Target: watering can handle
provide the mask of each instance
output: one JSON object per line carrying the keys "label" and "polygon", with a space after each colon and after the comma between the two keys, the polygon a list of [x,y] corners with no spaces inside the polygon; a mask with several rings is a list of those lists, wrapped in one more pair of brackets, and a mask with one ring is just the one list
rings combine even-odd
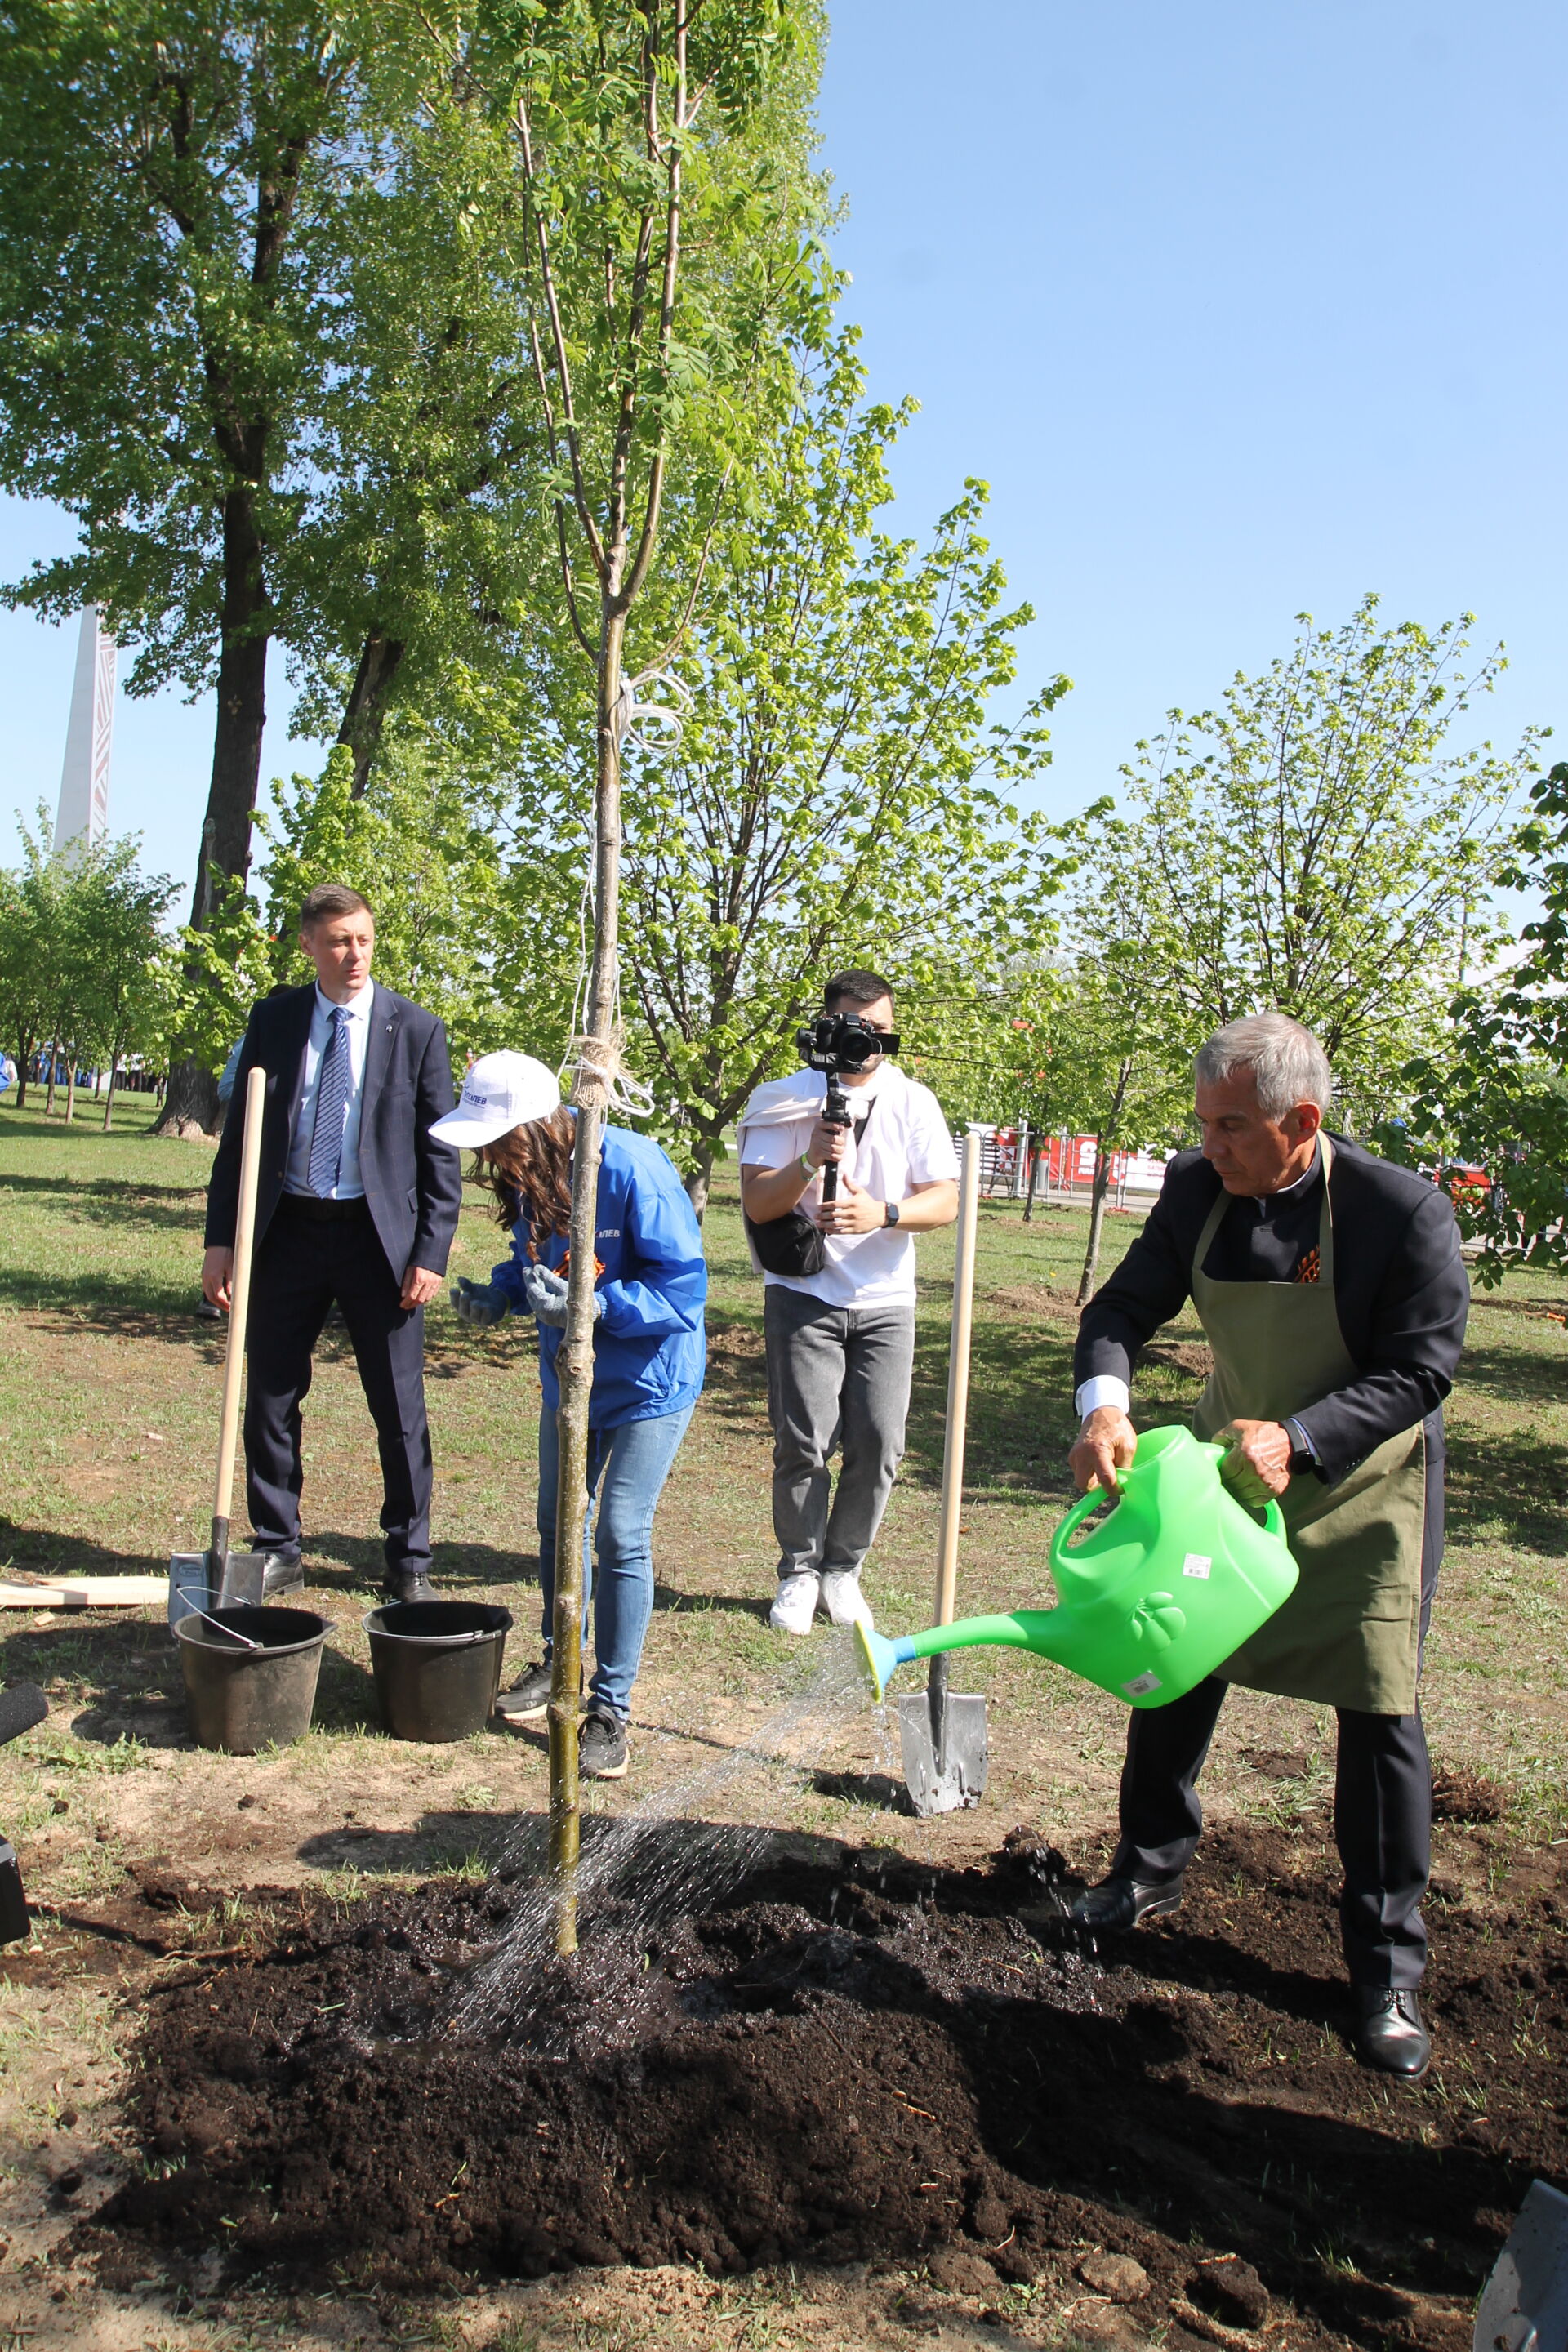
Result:
{"label": "watering can handle", "polygon": [[[1097,1486],[1089,1489],[1075,1503],[1053,1537],[1049,1556],[1054,1567],[1086,1517],[1106,1499],[1104,1490]],[[1269,1534],[1283,1541],[1287,1535],[1285,1519],[1278,1500],[1270,1497],[1264,1510],[1263,1525]],[[1115,1504],[1108,1517],[1114,1516]]]}
{"label": "watering can handle", "polygon": [[[1086,1517],[1108,1499],[1103,1488],[1097,1486],[1089,1489],[1075,1503],[1057,1530],[1051,1543],[1050,1558],[1054,1566]],[[1112,1502],[1112,1513],[1118,1505]]]}

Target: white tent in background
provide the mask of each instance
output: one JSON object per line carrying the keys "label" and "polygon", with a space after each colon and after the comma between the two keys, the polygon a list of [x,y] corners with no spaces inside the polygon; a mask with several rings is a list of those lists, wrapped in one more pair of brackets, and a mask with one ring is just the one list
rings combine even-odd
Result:
{"label": "white tent in background", "polygon": [[101,625],[97,608],[89,605],[82,613],[54,841],[57,853],[79,839],[95,845],[107,832],[109,783],[112,739],[116,661],[116,641]]}

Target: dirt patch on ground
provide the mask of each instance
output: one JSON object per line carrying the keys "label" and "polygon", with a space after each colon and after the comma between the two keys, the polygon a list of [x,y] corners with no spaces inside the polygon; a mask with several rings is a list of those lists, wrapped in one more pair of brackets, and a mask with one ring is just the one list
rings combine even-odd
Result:
{"label": "dirt patch on ground", "polygon": [[[1240,1826],[1212,1835],[1178,1916],[1094,1952],[1060,1916],[1071,1876],[1058,1853],[1016,1840],[984,1868],[931,1870],[881,1848],[847,1849],[819,1864],[775,1858],[721,1901],[658,1920],[607,1893],[574,1963],[531,1960],[497,1990],[495,1947],[530,1935],[538,1899],[523,1884],[448,1882],[301,1919],[260,1960],[205,1967],[151,1997],[127,2112],[145,2163],[88,2233],[106,2271],[147,2245],[168,2265],[212,2248],[312,2273],[348,2260],[390,2285],[541,2276],[583,2264],[696,2263],[717,2273],[796,2262],[925,2261],[937,2281],[1072,2283],[1089,2251],[1127,2259],[1100,2294],[1189,2333],[1258,2326],[1270,2310],[1288,2337],[1456,2347],[1461,2305],[1478,2290],[1531,2177],[1568,2179],[1568,1890],[1562,1854],[1529,1854],[1513,1908],[1442,1920],[1430,1992],[1438,2062],[1415,2092],[1367,2076],[1349,2055],[1327,1864],[1285,1832]],[[659,1824],[635,1867],[646,1885],[705,1834],[700,1824]],[[470,2023],[477,1990],[489,2005],[484,2035]]]}

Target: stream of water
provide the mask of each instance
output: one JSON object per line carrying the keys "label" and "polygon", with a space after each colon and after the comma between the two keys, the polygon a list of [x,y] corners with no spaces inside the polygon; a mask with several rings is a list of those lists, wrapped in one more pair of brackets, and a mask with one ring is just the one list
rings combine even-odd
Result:
{"label": "stream of water", "polygon": [[[763,1771],[807,1771],[818,1759],[833,1718],[866,1709],[867,1686],[848,1633],[835,1634],[824,1658],[803,1689],[777,1707],[743,1742],[675,1778],[585,1839],[576,1880],[580,1932],[590,1937],[595,1913],[613,1904],[623,1930],[632,1923],[640,1937],[686,1913],[710,1906],[757,1866],[777,1832],[775,1824],[714,1821],[705,1817],[742,1781]],[[470,1972],[453,2021],[464,2035],[487,2036],[515,2032],[528,2021],[533,1990],[553,1952],[554,1891],[548,1880],[532,1888],[511,1917],[500,1944]],[[687,1826],[679,1841],[669,1833],[677,1821]]]}

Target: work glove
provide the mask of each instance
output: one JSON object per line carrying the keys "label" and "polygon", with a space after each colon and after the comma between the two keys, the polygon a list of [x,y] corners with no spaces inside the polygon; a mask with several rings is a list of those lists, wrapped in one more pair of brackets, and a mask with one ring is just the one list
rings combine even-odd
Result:
{"label": "work glove", "polygon": [[[538,1265],[530,1265],[523,1275],[526,1304],[542,1324],[557,1328],[564,1328],[567,1319],[568,1285],[565,1276]],[[596,1291],[594,1295],[594,1313],[595,1319],[604,1313],[604,1297]]]}
{"label": "work glove", "polygon": [[449,1294],[451,1303],[458,1317],[466,1322],[481,1327],[493,1325],[503,1319],[510,1310],[509,1302],[493,1284],[477,1284],[467,1277],[460,1277]]}

